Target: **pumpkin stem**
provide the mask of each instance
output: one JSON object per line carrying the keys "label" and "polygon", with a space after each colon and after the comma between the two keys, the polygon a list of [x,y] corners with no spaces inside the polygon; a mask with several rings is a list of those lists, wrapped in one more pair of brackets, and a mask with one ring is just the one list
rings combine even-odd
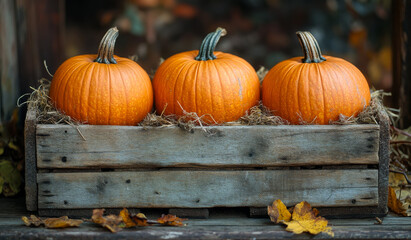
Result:
{"label": "pumpkin stem", "polygon": [[217,44],[221,36],[225,36],[227,32],[224,28],[217,28],[215,32],[209,33],[204,39],[202,43],[198,54],[195,59],[199,61],[213,60],[217,58],[214,54],[214,51]]}
{"label": "pumpkin stem", "polygon": [[115,43],[119,33],[117,27],[114,27],[109,29],[103,37],[100,43],[98,50],[98,55],[94,62],[109,64],[115,64],[117,63],[115,59],[114,58],[114,49]]}
{"label": "pumpkin stem", "polygon": [[322,62],[327,60],[322,56],[321,51],[319,45],[317,41],[311,33],[306,31],[304,32],[299,31],[296,33],[303,51],[304,53],[304,57],[302,61],[302,62],[307,63],[318,63]]}

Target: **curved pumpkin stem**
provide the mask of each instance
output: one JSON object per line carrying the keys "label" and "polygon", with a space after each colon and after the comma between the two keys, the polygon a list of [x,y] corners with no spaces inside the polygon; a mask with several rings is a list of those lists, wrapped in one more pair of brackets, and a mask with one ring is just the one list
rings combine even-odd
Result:
{"label": "curved pumpkin stem", "polygon": [[319,45],[317,41],[311,33],[306,31],[304,32],[300,31],[296,33],[303,51],[304,53],[304,57],[302,61],[305,63],[319,63],[327,60],[322,56],[321,51]]}
{"label": "curved pumpkin stem", "polygon": [[114,48],[116,40],[119,34],[118,31],[117,27],[114,27],[109,29],[103,37],[100,43],[98,51],[98,55],[94,62],[109,64],[115,64],[117,63],[115,59],[114,58]]}
{"label": "curved pumpkin stem", "polygon": [[221,36],[225,36],[227,32],[224,28],[217,28],[215,32],[209,33],[204,39],[202,43],[198,54],[195,59],[199,61],[202,61],[213,60],[217,58],[214,54],[214,51],[217,44]]}

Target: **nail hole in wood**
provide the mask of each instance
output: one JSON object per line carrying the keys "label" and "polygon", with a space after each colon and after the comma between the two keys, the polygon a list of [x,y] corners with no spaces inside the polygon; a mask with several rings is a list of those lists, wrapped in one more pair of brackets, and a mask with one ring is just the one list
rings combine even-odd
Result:
{"label": "nail hole in wood", "polygon": [[132,180],[128,179],[127,178],[126,183],[130,183],[131,181]]}
{"label": "nail hole in wood", "polygon": [[200,201],[200,199],[198,199],[197,198],[196,203],[199,203]]}
{"label": "nail hole in wood", "polygon": [[63,156],[61,160],[63,162],[67,162],[67,157],[65,156]]}
{"label": "nail hole in wood", "polygon": [[67,133],[67,130],[63,131],[66,133]]}
{"label": "nail hole in wood", "polygon": [[356,199],[352,199],[351,201],[353,205],[354,204],[356,203]]}
{"label": "nail hole in wood", "polygon": [[64,200],[64,205],[67,205],[68,203],[68,201]]}

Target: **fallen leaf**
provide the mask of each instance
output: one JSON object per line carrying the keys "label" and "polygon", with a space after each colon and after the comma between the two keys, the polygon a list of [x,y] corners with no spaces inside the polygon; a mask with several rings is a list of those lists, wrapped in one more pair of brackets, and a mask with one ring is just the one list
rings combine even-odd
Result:
{"label": "fallen leaf", "polygon": [[120,225],[122,221],[122,217],[121,216],[111,215],[103,216],[105,210],[103,209],[94,209],[93,211],[92,220],[93,222],[102,226],[106,228],[112,232],[117,232],[122,229],[121,228]]}
{"label": "fallen leaf", "polygon": [[142,213],[138,213],[138,214],[132,217],[133,221],[138,225],[136,226],[149,226],[151,225],[148,221],[147,217]]}
{"label": "fallen leaf", "polygon": [[70,219],[66,216],[62,216],[64,217],[56,218],[48,218],[44,220],[43,221],[44,224],[46,228],[58,228],[77,227],[84,222],[82,220],[78,220]]}
{"label": "fallen leaf", "polygon": [[132,219],[129,212],[126,208],[123,208],[123,210],[121,210],[119,216],[121,216],[126,228],[128,228],[133,227],[137,225]]}
{"label": "fallen leaf", "polygon": [[15,166],[11,161],[7,160],[4,160],[0,161],[0,174],[2,186],[0,188],[4,196],[13,196],[17,194],[20,190],[20,188],[22,180],[20,172],[17,170]]}
{"label": "fallen leaf", "polygon": [[30,215],[30,217],[29,218],[25,216],[24,216],[21,218],[23,222],[24,222],[26,226],[33,226],[38,227],[43,224],[43,221],[39,218],[34,215]]}
{"label": "fallen leaf", "polygon": [[311,234],[318,234],[322,232],[327,234],[333,237],[335,235],[332,231],[331,227],[328,226],[328,222],[324,217],[318,216],[319,212],[316,208],[312,209],[308,202],[304,201],[291,208],[292,214],[280,200],[274,201],[272,206],[268,206],[268,213],[272,222],[278,223],[282,223],[288,226],[287,227],[286,230],[292,232],[296,234],[300,234],[304,232],[308,232]]}
{"label": "fallen leaf", "polygon": [[407,216],[406,210],[407,210],[403,205],[403,203],[398,199],[395,191],[394,188],[390,187],[387,189],[389,190],[388,197],[388,206],[390,210],[398,214],[403,216]]}
{"label": "fallen leaf", "polygon": [[269,215],[272,222],[277,223],[281,222],[282,221],[290,221],[291,217],[291,213],[287,210],[287,208],[284,204],[280,199],[275,200],[272,205],[267,207],[268,215]]}
{"label": "fallen leaf", "polygon": [[309,203],[304,201],[295,206],[292,214],[292,218],[291,222],[284,222],[287,226],[286,230],[291,231],[297,234],[304,232],[308,232],[315,235],[323,232],[329,234],[330,236],[334,236],[331,227],[328,227],[328,220],[320,216],[317,217],[316,214],[319,211],[314,212]]}
{"label": "fallen leaf", "polygon": [[169,214],[165,215],[163,214],[159,219],[158,217],[157,222],[164,225],[173,226],[185,226],[187,225],[182,222],[188,219],[183,219],[178,217],[174,215]]}

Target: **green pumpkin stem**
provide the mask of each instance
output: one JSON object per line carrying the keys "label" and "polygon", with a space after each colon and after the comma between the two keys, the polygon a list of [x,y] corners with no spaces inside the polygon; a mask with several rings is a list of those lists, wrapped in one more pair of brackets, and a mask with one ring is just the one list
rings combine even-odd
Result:
{"label": "green pumpkin stem", "polygon": [[195,59],[199,61],[202,61],[213,60],[217,58],[214,54],[214,51],[217,44],[221,36],[225,36],[227,32],[224,28],[217,28],[215,32],[209,33],[204,39],[202,43],[198,54]]}
{"label": "green pumpkin stem", "polygon": [[98,49],[98,53],[97,58],[93,61],[95,62],[109,64],[115,64],[117,63],[115,59],[114,58],[114,48],[116,40],[119,34],[118,31],[117,27],[114,27],[109,29],[103,37],[101,41]]}
{"label": "green pumpkin stem", "polygon": [[317,41],[311,33],[306,31],[304,32],[300,31],[296,33],[298,38],[304,54],[304,59],[303,57],[302,62],[307,63],[319,63],[327,60],[322,56],[321,51],[319,45]]}

